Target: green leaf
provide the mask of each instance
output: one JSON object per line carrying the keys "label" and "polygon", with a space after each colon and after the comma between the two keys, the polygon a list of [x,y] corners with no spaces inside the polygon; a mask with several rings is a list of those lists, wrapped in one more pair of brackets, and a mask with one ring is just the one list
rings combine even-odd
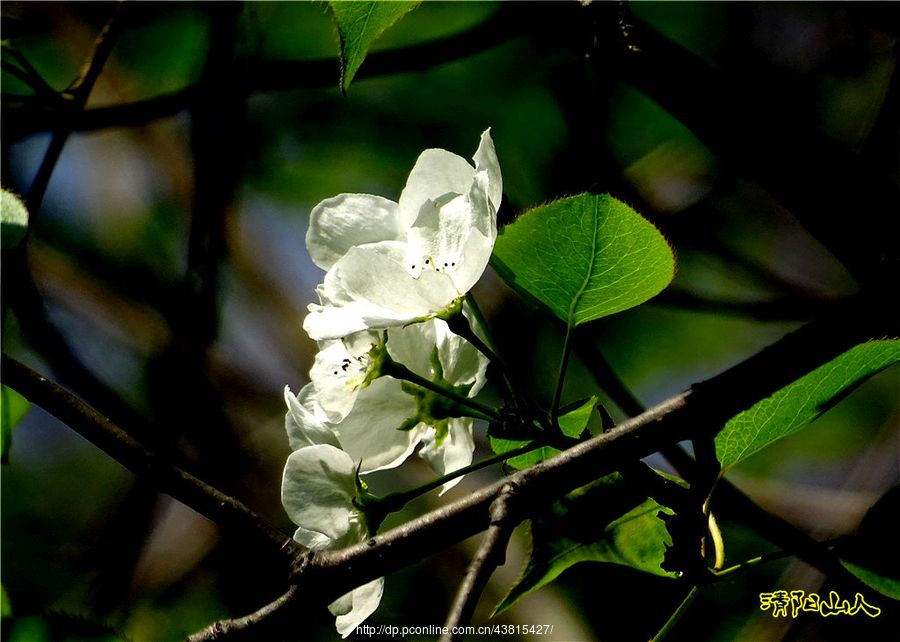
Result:
{"label": "green leaf", "polygon": [[608,195],[584,194],[551,202],[529,211],[505,227],[497,239],[491,263],[510,286],[544,305],[569,325],[577,325],[637,306],[659,293],[673,279],[675,264],[673,251],[658,230],[630,207]]}
{"label": "green leaf", "polygon": [[340,37],[341,59],[341,89],[345,92],[363,61],[371,45],[383,32],[416,7],[421,1],[378,1],[370,2],[358,1],[330,0],[329,5]]}
{"label": "green leaf", "polygon": [[11,445],[13,427],[14,429],[31,408],[31,403],[14,390],[4,385],[0,389],[0,461],[7,464]]}
{"label": "green leaf", "polygon": [[897,542],[900,538],[900,530],[896,518],[900,511],[900,486],[896,486],[883,495],[867,513],[856,532],[849,540],[848,544],[840,549],[840,562],[851,572],[867,585],[888,597],[900,601],[900,552],[897,548]]}
{"label": "green leaf", "polygon": [[715,442],[718,457],[723,469],[735,464],[779,439],[797,430],[823,413],[864,380],[900,360],[900,339],[871,341],[858,345],[732,418],[717,436]]}
{"label": "green leaf", "polygon": [[[567,437],[579,438],[587,426],[598,400],[597,396],[593,396],[572,410],[561,415],[558,420],[561,430]],[[517,469],[523,469],[559,453],[559,450],[551,447],[542,447],[532,452],[509,459],[506,463],[511,467]],[[490,437],[490,441],[493,451],[498,454],[510,451],[529,444],[531,440],[514,440]]]}
{"label": "green leaf", "polygon": [[26,234],[29,216],[24,204],[15,194],[3,188],[0,193],[0,240],[3,249],[7,249],[18,245]]}
{"label": "green leaf", "polygon": [[659,511],[670,512],[635,489],[616,473],[602,478],[554,503],[546,514],[531,520],[532,554],[524,573],[494,612],[498,614],[525,596],[551,582],[567,569],[580,562],[602,562],[627,566],[655,575],[674,578],[674,574],[666,572],[660,567],[665,553],[666,544],[671,544],[671,539],[662,520],[658,516]]}

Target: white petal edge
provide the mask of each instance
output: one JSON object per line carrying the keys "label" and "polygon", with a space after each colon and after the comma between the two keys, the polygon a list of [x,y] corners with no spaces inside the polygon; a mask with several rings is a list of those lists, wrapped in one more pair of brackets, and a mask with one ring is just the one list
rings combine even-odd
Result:
{"label": "white petal edge", "polygon": [[[384,586],[384,578],[379,578],[355,589],[337,600],[328,607],[331,613],[336,616],[335,626],[338,633],[344,638],[348,637],[351,633],[377,609],[382,598]],[[347,608],[349,601],[349,611]]]}
{"label": "white petal edge", "polygon": [[282,502],[288,515],[295,524],[306,530],[321,533],[333,540],[337,540],[346,535],[351,528],[351,512],[355,511],[352,502],[355,492],[355,464],[347,453],[331,445],[321,444],[302,448],[292,453],[287,459],[282,482]]}
{"label": "white petal edge", "polygon": [[[417,455],[428,463],[438,476],[442,476],[471,464],[475,447],[472,432],[473,422],[472,418],[451,418],[449,422],[449,432],[439,446],[436,442],[436,433],[430,428],[422,440],[423,446]],[[462,476],[443,484],[439,494],[442,495],[461,481]]]}
{"label": "white petal edge", "polygon": [[368,194],[341,194],[319,203],[310,213],[310,221],[306,236],[306,246],[314,264],[326,271],[353,246],[389,240],[405,240],[405,226],[400,224],[398,204],[382,197]]}

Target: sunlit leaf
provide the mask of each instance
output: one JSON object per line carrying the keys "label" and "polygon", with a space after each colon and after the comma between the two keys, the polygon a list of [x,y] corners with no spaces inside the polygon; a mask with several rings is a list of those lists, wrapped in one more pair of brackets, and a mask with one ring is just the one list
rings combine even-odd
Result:
{"label": "sunlit leaf", "polygon": [[0,223],[0,241],[3,249],[11,248],[18,244],[25,236],[28,224],[28,212],[23,202],[13,193],[3,189],[0,193]]}
{"label": "sunlit leaf", "polygon": [[662,520],[658,516],[659,511],[670,512],[623,480],[619,474],[611,474],[573,492],[554,504],[546,513],[531,520],[532,554],[524,573],[495,611],[503,611],[525,596],[551,582],[567,569],[580,562],[600,562],[628,566],[641,571],[664,577],[676,577],[660,568],[667,544],[671,544],[671,539]]}
{"label": "sunlit leaf", "polygon": [[864,380],[900,360],[900,339],[872,341],[858,345],[732,418],[716,437],[717,454],[723,468],[731,466],[779,439],[797,430],[823,413]]}
{"label": "sunlit leaf", "polygon": [[346,91],[372,44],[383,32],[418,5],[421,1],[376,1],[372,2],[356,1],[332,0],[329,4],[340,37],[341,55],[341,78],[340,83],[342,90]]}
{"label": "sunlit leaf", "polygon": [[658,230],[629,206],[608,195],[584,194],[551,202],[529,211],[503,229],[496,242],[492,262],[498,272],[513,288],[544,305],[569,325],[577,325],[637,306],[659,293],[673,279],[675,263],[672,250]]}
{"label": "sunlit leaf", "polygon": [[12,431],[18,424],[31,408],[30,402],[14,390],[4,385],[0,389],[0,461],[7,464],[12,438]]}
{"label": "sunlit leaf", "polygon": [[897,542],[900,538],[900,528],[897,521],[897,516],[900,512],[900,486],[896,486],[889,491],[868,511],[856,533],[849,539],[849,543],[840,549],[840,560],[845,567],[867,585],[884,595],[900,601],[900,552],[897,548]]}
{"label": "sunlit leaf", "polygon": [[[593,396],[573,409],[559,416],[558,421],[562,431],[567,437],[578,438],[588,425],[593,411],[598,401],[597,397]],[[540,461],[559,453],[560,451],[551,447],[542,447],[532,452],[509,459],[506,463],[512,468],[524,469]],[[491,446],[495,453],[501,453],[508,452],[526,445],[531,442],[525,440],[514,440],[490,437]]]}

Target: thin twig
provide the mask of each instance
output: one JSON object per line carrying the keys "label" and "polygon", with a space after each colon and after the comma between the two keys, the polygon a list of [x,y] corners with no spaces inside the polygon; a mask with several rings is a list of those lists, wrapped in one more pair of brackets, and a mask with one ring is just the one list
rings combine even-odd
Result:
{"label": "thin twig", "polygon": [[507,482],[500,490],[490,507],[490,524],[478,550],[470,563],[447,617],[444,627],[447,632],[441,638],[441,642],[455,642],[464,639],[465,635],[461,631],[470,621],[482,593],[493,571],[504,563],[506,547],[517,522],[511,515],[510,504],[515,495],[515,485]]}
{"label": "thin twig", "polygon": [[661,642],[671,631],[680,620],[696,597],[699,591],[699,586],[693,586],[684,599],[656,635],[651,640],[651,642]]}
{"label": "thin twig", "polygon": [[2,381],[33,403],[41,407],[104,451],[137,475],[142,475],[156,483],[160,490],[199,512],[223,527],[232,529],[288,561],[292,561],[305,550],[288,536],[276,529],[236,499],[223,493],[187,472],[174,466],[132,437],[118,426],[66,390],[3,353],[2,360]]}
{"label": "thin twig", "polygon": [[[92,50],[79,75],[75,78],[67,91],[71,96],[71,100],[66,107],[74,113],[81,112],[86,104],[90,94],[112,50],[121,28],[122,23],[120,19],[123,3],[118,1],[112,15],[96,38]],[[29,189],[26,199],[26,206],[31,215],[35,216],[39,210],[54,169],[67,139],[74,129],[64,125],[56,129],[37,173]]]}
{"label": "thin twig", "polygon": [[292,585],[282,596],[251,614],[238,618],[221,620],[213,623],[204,629],[187,637],[185,642],[207,642],[227,638],[234,640],[246,633],[252,639],[259,640],[260,631],[252,629],[263,623],[267,622],[278,616],[297,598],[298,588]]}

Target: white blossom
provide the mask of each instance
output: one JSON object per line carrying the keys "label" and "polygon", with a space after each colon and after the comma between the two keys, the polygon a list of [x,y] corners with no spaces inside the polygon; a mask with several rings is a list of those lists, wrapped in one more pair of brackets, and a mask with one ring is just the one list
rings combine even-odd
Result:
{"label": "white blossom", "polygon": [[[356,495],[356,468],[350,455],[327,443],[303,447],[293,452],[287,460],[282,483],[282,502],[290,518],[298,527],[293,538],[313,550],[339,549],[367,540],[369,533],[364,516],[354,503]],[[383,592],[384,578],[379,578],[354,589],[329,605],[329,609],[336,618],[336,629],[342,637],[347,637],[361,623],[378,608]]]}
{"label": "white blossom", "polygon": [[361,331],[391,328],[438,315],[448,310],[477,282],[487,265],[497,235],[496,214],[502,197],[502,179],[489,129],[482,134],[480,144],[474,156],[474,167],[462,158],[442,149],[428,149],[419,156],[397,203],[378,196],[363,194],[344,194],[322,201],[313,209],[306,240],[311,259],[327,273],[317,291],[320,303],[311,305],[303,327],[314,340],[335,339]]}

